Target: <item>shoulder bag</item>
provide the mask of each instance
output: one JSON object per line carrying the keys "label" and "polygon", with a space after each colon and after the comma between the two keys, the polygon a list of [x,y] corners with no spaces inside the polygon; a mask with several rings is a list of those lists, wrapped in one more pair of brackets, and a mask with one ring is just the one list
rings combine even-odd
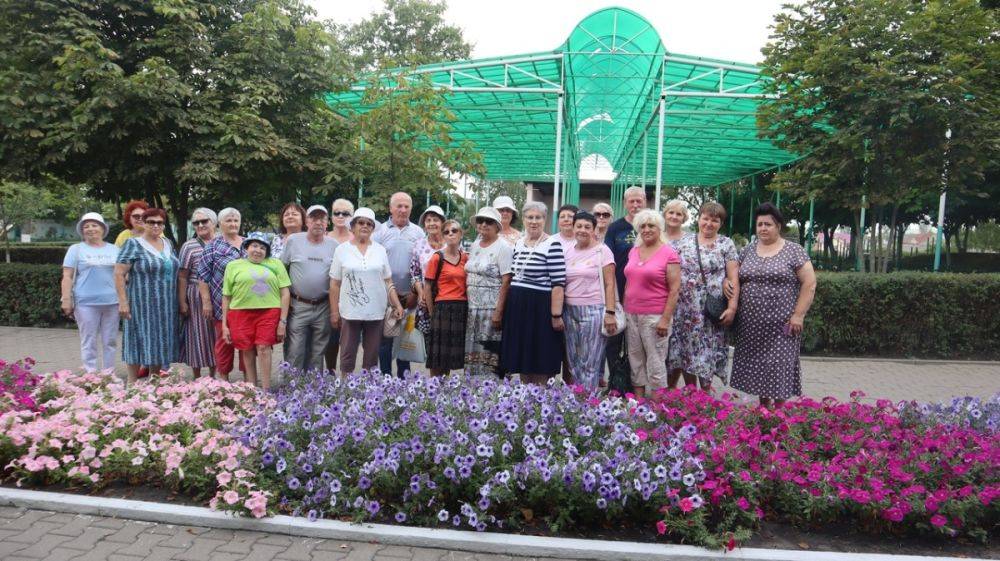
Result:
{"label": "shoulder bag", "polygon": [[721,324],[721,316],[728,306],[728,300],[723,296],[714,295],[709,292],[707,278],[702,264],[700,252],[700,244],[697,233],[693,239],[696,250],[697,259],[702,280],[705,287],[706,295],[705,301],[702,308],[703,315],[715,325]]}
{"label": "shoulder bag", "polygon": [[[603,313],[602,315],[601,332],[604,337],[611,337],[623,332],[625,328],[625,314],[622,306],[617,297],[617,290],[613,290],[613,295],[615,298],[614,314],[616,325],[615,331],[612,334],[608,332],[603,321]],[[606,295],[606,291],[604,278],[603,267],[601,263],[601,253],[599,245],[598,247],[597,258],[600,283],[600,287],[602,294]],[[607,307],[607,302],[605,302],[606,309],[611,309]]]}

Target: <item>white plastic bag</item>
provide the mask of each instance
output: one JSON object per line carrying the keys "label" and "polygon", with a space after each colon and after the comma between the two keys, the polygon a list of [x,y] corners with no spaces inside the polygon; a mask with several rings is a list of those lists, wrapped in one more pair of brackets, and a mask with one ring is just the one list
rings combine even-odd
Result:
{"label": "white plastic bag", "polygon": [[396,360],[418,363],[422,363],[426,362],[426,353],[424,337],[420,330],[416,328],[416,315],[414,311],[408,311],[403,319],[401,332],[399,336],[395,338],[393,349],[393,355]]}

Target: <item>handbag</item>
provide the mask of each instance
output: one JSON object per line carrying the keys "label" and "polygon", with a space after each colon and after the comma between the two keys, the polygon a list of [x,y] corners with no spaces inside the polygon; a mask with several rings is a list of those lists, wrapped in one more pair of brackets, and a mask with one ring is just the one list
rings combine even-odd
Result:
{"label": "handbag", "polygon": [[707,278],[702,265],[700,250],[700,244],[695,234],[694,241],[699,268],[706,293],[706,298],[702,308],[702,314],[715,325],[721,324],[721,316],[728,307],[728,299],[723,296],[712,295],[708,290]]}
{"label": "handbag", "polygon": [[405,316],[404,326],[401,335],[395,339],[393,347],[393,355],[394,359],[403,361],[421,363],[425,362],[426,358],[426,350],[424,337],[420,330],[416,328],[416,312],[410,311]]}
{"label": "handbag", "polygon": [[[605,337],[611,337],[624,331],[625,327],[625,314],[622,306],[616,297],[614,309],[614,314],[616,325],[615,331],[609,334],[602,320],[601,329],[601,334]],[[600,262],[600,251],[598,251],[598,268],[601,290],[606,291],[605,286],[603,268]]]}

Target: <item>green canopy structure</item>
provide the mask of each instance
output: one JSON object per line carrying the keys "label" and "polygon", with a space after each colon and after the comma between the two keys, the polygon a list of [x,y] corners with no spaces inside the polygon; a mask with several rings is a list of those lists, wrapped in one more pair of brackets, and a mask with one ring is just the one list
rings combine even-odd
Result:
{"label": "green canopy structure", "polygon": [[[392,88],[393,76],[424,77],[443,91],[448,110],[454,115],[452,143],[471,142],[484,157],[486,179],[554,182],[552,207],[579,199],[579,170],[584,159],[599,157],[607,160],[616,175],[609,197],[620,204],[622,192],[628,185],[654,186],[655,208],[659,208],[663,186],[716,186],[789,163],[798,157],[759,137],[755,116],[767,79],[756,66],[668,52],[655,28],[637,12],[615,7],[600,10],[582,19],[562,45],[552,51],[436,64],[399,70],[379,79]],[[326,95],[326,101],[334,110],[346,114],[369,111],[363,96],[371,81],[361,81],[348,91]]]}

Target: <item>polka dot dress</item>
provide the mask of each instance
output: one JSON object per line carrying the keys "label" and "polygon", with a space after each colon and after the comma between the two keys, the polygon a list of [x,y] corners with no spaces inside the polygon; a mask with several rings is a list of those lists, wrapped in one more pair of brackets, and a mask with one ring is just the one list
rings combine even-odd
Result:
{"label": "polka dot dress", "polygon": [[741,289],[739,301],[731,386],[740,391],[765,398],[784,399],[801,394],[801,371],[799,357],[801,336],[785,334],[785,326],[790,318],[799,294],[800,285],[796,272],[810,259],[800,245],[785,240],[784,246],[776,255],[764,258],[756,253],[756,242],[746,247],[740,255],[739,277]]}

